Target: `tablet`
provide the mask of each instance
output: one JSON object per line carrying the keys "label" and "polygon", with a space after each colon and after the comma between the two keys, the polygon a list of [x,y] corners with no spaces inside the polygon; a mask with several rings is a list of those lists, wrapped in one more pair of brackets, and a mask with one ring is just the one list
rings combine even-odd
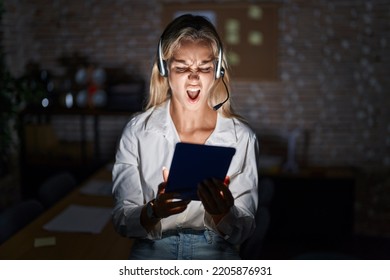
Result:
{"label": "tablet", "polygon": [[165,192],[176,192],[180,194],[180,198],[183,199],[199,200],[197,193],[197,187],[199,183],[208,178],[216,178],[222,180],[224,180],[226,176],[232,159],[235,153],[235,148],[228,147],[194,144],[179,142],[176,145],[172,161],[170,168]]}

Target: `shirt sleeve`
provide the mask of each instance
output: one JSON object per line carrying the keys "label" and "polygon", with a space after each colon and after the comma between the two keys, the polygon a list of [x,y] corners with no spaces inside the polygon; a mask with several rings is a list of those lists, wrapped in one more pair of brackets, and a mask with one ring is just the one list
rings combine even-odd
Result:
{"label": "shirt sleeve", "polygon": [[231,175],[229,187],[234,198],[234,205],[223,219],[216,225],[211,216],[206,211],[205,216],[205,225],[219,233],[231,244],[240,244],[246,240],[253,232],[255,228],[255,221],[254,217],[257,209],[258,201],[258,142],[256,136],[252,135],[247,141],[238,145],[238,152],[243,154],[242,161],[240,170],[235,174]]}
{"label": "shirt sleeve", "polygon": [[126,237],[143,238],[154,238],[161,235],[161,224],[159,223],[152,232],[148,233],[140,222],[141,211],[145,203],[139,168],[139,157],[137,153],[137,141],[131,130],[131,125],[128,125],[125,129],[120,140],[116,156],[116,160],[113,169],[113,196],[115,204],[112,214],[112,218],[114,226],[117,232]]}

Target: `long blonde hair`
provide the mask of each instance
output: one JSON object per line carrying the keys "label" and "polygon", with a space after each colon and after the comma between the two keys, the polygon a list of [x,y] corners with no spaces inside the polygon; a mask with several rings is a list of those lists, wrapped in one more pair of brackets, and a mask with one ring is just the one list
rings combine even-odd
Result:
{"label": "long blonde hair", "polygon": [[[218,59],[219,51],[223,49],[222,43],[215,28],[206,18],[187,14],[179,17],[175,19],[167,26],[160,39],[161,47],[161,59],[168,62],[172,57],[174,52],[181,46],[182,42],[187,41],[197,42],[201,41],[209,44],[212,49],[216,62]],[[167,78],[162,76],[158,66],[159,54],[157,53],[152,70],[150,81],[150,91],[146,109],[156,106],[161,104],[171,97],[171,93]],[[227,90],[230,91],[229,85],[230,77],[225,55],[222,51],[222,65],[224,73],[223,77],[216,80],[213,87],[210,92],[208,101],[210,108],[225,100],[228,94]],[[233,109],[229,98],[222,106],[219,110],[226,117],[237,117]],[[226,85],[225,88],[224,81]]]}

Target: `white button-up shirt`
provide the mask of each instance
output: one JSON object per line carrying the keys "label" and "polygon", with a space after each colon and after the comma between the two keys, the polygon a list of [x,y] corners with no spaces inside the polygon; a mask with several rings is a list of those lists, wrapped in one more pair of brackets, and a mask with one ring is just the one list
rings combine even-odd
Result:
{"label": "white button-up shirt", "polygon": [[164,231],[179,228],[189,228],[197,230],[208,228],[218,233],[223,233],[226,240],[233,244],[241,244],[253,231],[255,226],[254,217],[257,208],[258,198],[258,143],[255,133],[245,124],[234,118],[226,118],[218,113],[216,128],[204,144],[210,145],[226,146],[236,148],[236,152],[233,158],[227,175],[230,176],[230,189],[234,198],[234,205],[226,216],[216,225],[209,214],[204,209],[201,201],[191,201],[184,212],[162,219],[149,234],[140,223],[140,215],[144,204],[156,197],[158,186],[163,180],[162,173],[163,166],[169,168],[173,155],[176,143],[180,140],[169,112],[170,100],[161,105],[150,109],[133,117],[125,127],[119,143],[113,170],[113,194],[115,202],[113,213],[113,220],[116,230],[123,235],[128,237],[158,239]]}

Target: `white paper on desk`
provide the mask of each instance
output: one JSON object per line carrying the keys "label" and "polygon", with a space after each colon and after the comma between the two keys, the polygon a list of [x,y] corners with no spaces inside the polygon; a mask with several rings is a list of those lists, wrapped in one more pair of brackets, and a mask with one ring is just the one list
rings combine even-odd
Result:
{"label": "white paper on desk", "polygon": [[92,233],[99,234],[110,219],[112,209],[107,207],[96,207],[77,205],[69,205],[66,209],[53,219],[42,227],[49,231],[72,232],[81,232]]}
{"label": "white paper on desk", "polygon": [[94,180],[91,180],[84,186],[80,189],[80,193],[90,195],[107,196],[111,196],[112,194],[112,181],[92,179]]}

